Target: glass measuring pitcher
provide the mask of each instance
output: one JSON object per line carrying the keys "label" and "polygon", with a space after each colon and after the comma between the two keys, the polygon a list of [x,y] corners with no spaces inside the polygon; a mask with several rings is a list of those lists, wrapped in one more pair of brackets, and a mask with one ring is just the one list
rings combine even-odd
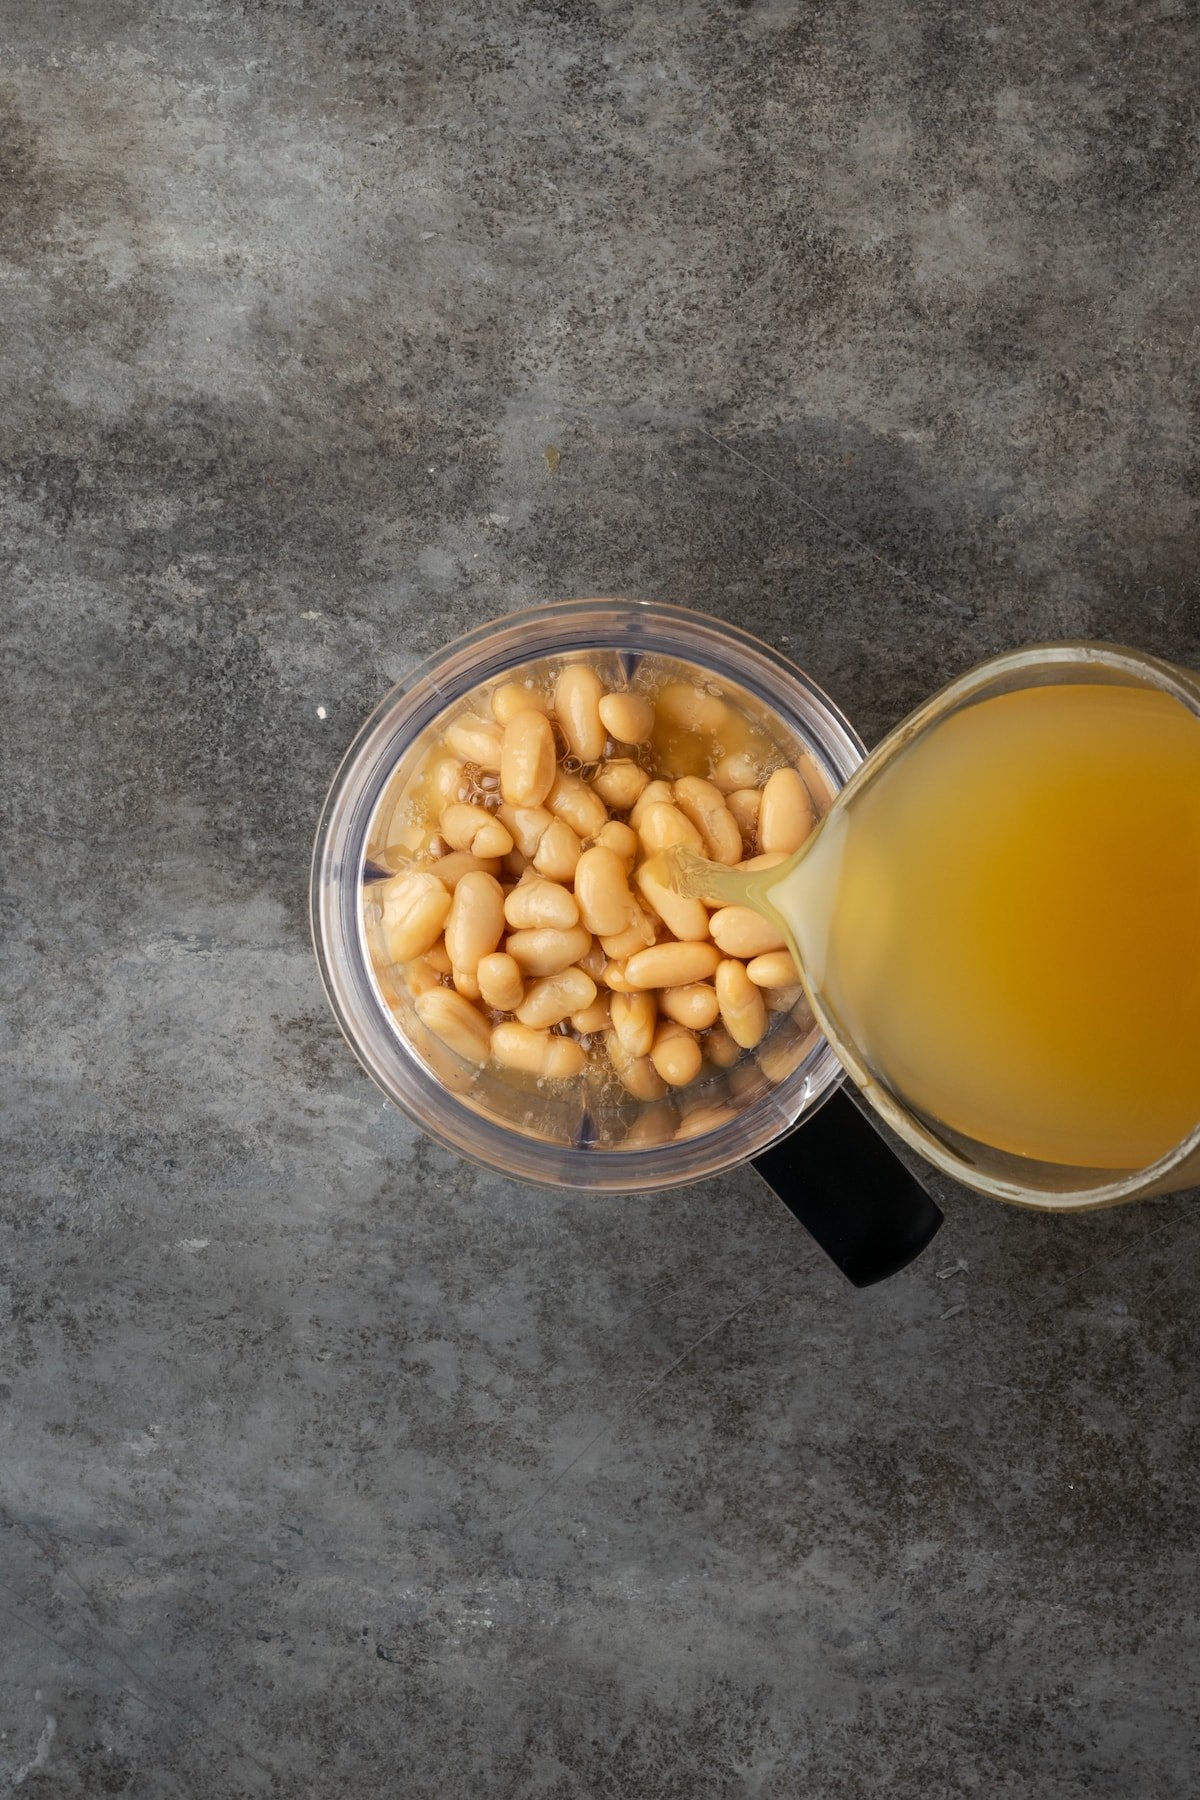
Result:
{"label": "glass measuring pitcher", "polygon": [[1200,1174],[1200,689],[1193,675],[1137,652],[1098,644],[1030,647],[990,661],[953,683],[906,720],[863,764],[817,829],[788,860],[749,876],[676,854],[676,883],[689,893],[754,908],[781,928],[801,966],[815,1015],[853,1080],[880,1115],[926,1159],[975,1189],[1022,1205],[1081,1211],[1189,1186]]}

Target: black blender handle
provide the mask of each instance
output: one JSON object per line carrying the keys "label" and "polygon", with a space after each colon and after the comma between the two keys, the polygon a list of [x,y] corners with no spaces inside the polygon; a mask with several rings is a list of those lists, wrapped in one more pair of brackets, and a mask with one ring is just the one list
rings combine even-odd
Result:
{"label": "black blender handle", "polygon": [[784,1138],[751,1160],[754,1168],[853,1285],[863,1288],[897,1273],[925,1249],[943,1222],[943,1213],[844,1090],[838,1090]]}

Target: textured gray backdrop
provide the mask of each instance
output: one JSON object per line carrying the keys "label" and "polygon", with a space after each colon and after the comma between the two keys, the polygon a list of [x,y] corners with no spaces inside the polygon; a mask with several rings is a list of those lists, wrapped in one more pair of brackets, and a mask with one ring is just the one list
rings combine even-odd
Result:
{"label": "textured gray backdrop", "polygon": [[[411,660],[500,610],[569,593],[643,593],[737,619],[803,662],[873,739],[945,678],[1000,647],[1064,633],[1114,637],[1197,661],[1197,11],[1184,0],[955,5],[949,0],[302,4],[191,0],[0,0],[0,494],[5,558],[3,1236],[0,1246],[0,1779],[25,1796],[349,1796],[823,1800],[1194,1795],[1199,1764],[1195,1195],[1072,1222],[1023,1216],[942,1186],[949,1222],[930,1256],[884,1289],[856,1295],[812,1254],[750,1172],[654,1200],[537,1193],[463,1166],[409,1129],[360,1074],[326,1014],[306,939],[309,837],[329,776],[360,719]],[[1121,1080],[1121,945],[1111,957],[1113,1081]]]}

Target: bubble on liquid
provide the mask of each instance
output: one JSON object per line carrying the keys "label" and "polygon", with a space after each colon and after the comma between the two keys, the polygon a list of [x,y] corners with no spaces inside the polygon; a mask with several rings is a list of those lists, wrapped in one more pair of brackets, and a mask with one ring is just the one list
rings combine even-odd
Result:
{"label": "bubble on liquid", "polygon": [[567,754],[563,759],[563,766],[565,771],[571,774],[576,774],[580,773],[583,767],[583,763],[579,757],[573,754]]}
{"label": "bubble on liquid", "polygon": [[597,760],[581,765],[580,771],[582,778],[586,783],[594,781],[601,767],[601,762]]}

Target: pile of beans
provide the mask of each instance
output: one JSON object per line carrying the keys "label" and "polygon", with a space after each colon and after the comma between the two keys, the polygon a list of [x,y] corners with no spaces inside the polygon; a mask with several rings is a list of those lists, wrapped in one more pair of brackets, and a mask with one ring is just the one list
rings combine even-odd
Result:
{"label": "pile of beans", "polygon": [[[650,1101],[695,1082],[707,1064],[728,1069],[766,1036],[771,1012],[790,1011],[800,994],[797,972],[781,935],[755,911],[741,906],[708,907],[665,886],[648,864],[663,849],[680,844],[729,867],[756,871],[782,862],[806,840],[829,793],[815,761],[768,770],[762,748],[718,753],[730,736],[749,743],[747,730],[732,731],[729,702],[701,686],[670,681],[653,694],[608,688],[586,661],[563,666],[550,689],[509,681],[449,723],[424,763],[416,815],[396,836],[391,878],[372,889],[387,957],[399,968],[423,1025],[469,1064],[491,1064],[539,1082],[569,1082],[602,1065],[637,1100]],[[655,745],[700,739],[707,775],[657,776]]]}

